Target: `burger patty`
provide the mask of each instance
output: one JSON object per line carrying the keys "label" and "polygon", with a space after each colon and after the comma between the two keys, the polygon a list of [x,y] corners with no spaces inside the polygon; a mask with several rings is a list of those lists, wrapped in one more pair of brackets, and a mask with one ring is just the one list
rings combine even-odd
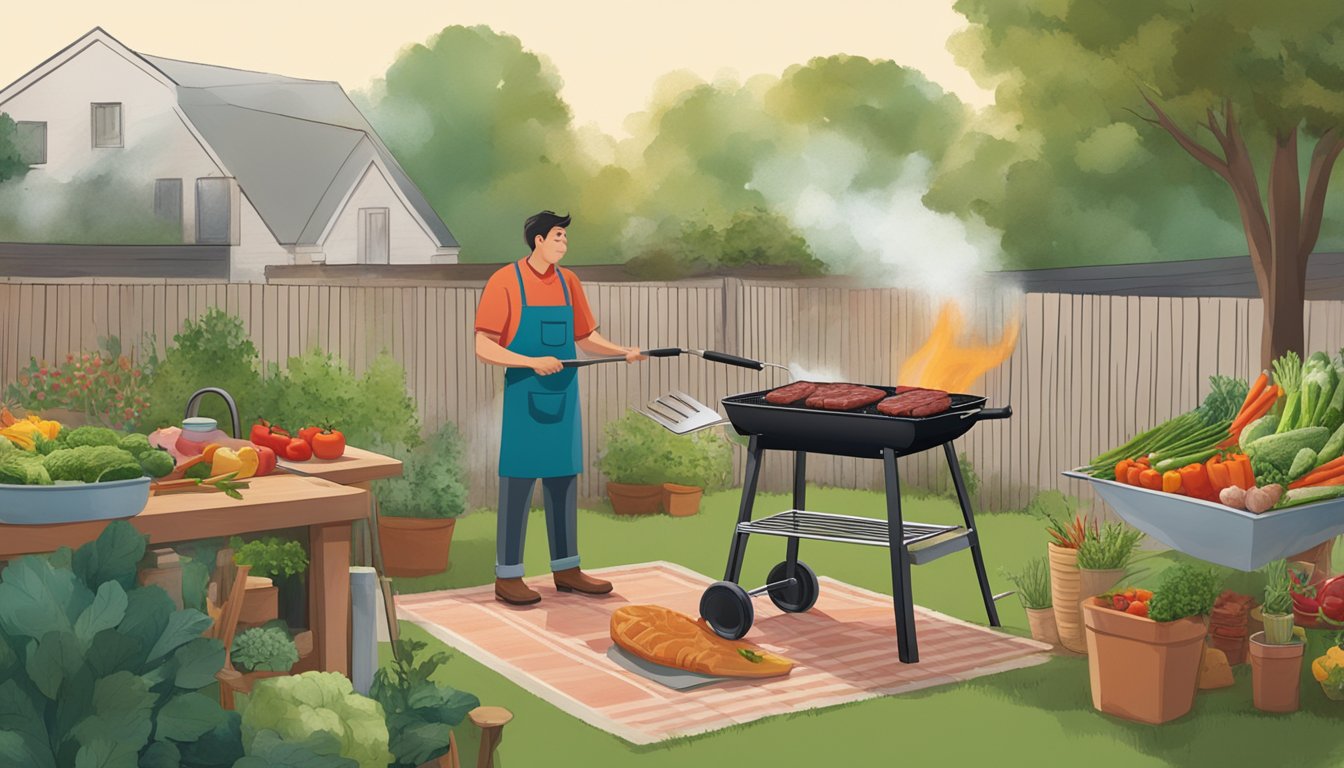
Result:
{"label": "burger patty", "polygon": [[765,400],[771,404],[784,405],[795,403],[808,397],[819,387],[815,382],[799,381],[775,389],[766,394]]}

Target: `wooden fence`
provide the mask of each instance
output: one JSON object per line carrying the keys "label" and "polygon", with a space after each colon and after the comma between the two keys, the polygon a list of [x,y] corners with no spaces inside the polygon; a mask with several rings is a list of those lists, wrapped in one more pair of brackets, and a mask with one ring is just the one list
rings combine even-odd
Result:
{"label": "wooden fence", "polygon": [[[99,336],[118,335],[127,345],[151,333],[161,353],[183,322],[217,305],[240,316],[265,362],[278,362],[318,344],[360,372],[380,350],[387,349],[401,362],[426,426],[454,420],[469,440],[472,500],[476,504],[494,504],[501,372],[474,360],[472,330],[480,283],[361,286],[86,281],[64,283],[0,282],[0,385],[11,381],[30,357],[57,359],[72,351],[95,348]],[[1257,366],[1261,318],[1259,300],[1027,294],[1016,307],[1023,315],[1016,351],[1006,363],[987,374],[973,390],[987,394],[991,406],[1012,405],[1013,419],[982,423],[959,442],[981,479],[978,504],[989,509],[1019,508],[1039,489],[1057,489],[1091,499],[1085,488],[1058,475],[1145,428],[1199,404],[1211,374],[1249,376]],[[762,360],[832,371],[852,381],[893,382],[901,361],[928,336],[937,308],[930,300],[895,289],[866,288],[827,281],[784,283],[729,278],[675,283],[592,283],[587,288],[605,336],[626,344],[718,349]],[[594,466],[605,423],[675,387],[711,404],[722,396],[783,383],[781,372],[762,373],[683,358],[589,368],[580,373],[587,467]],[[879,462],[814,456],[808,465],[811,482],[849,488],[882,488]],[[1332,351],[1344,346],[1344,302],[1308,302],[1308,348]],[[902,459],[903,480],[928,487],[947,483],[941,451]],[[785,456],[769,456],[762,481],[763,490],[787,490],[791,465]],[[604,479],[592,469],[582,477],[581,496],[600,498]],[[1006,303],[973,329],[994,338],[993,316],[1006,317],[1015,307]],[[744,459],[737,450],[738,477]]]}

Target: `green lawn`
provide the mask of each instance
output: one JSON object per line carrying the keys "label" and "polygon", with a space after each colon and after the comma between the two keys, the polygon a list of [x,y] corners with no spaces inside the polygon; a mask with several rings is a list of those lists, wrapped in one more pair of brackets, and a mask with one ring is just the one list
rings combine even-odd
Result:
{"label": "green lawn", "polygon": [[[936,761],[949,766],[984,764],[1036,766],[1087,763],[1089,767],[1281,765],[1328,766],[1344,764],[1343,708],[1325,699],[1315,682],[1305,677],[1301,712],[1287,716],[1262,715],[1252,707],[1249,667],[1240,668],[1234,688],[1200,694],[1191,715],[1161,727],[1134,724],[1098,713],[1091,707],[1086,658],[1057,658],[1044,665],[919,692],[775,718],[650,747],[636,747],[561,712],[463,654],[456,654],[442,672],[443,681],[477,694],[483,703],[504,706],[516,715],[498,752],[500,765],[523,766],[854,765],[876,765],[881,758]],[[734,490],[707,497],[700,515],[692,518],[622,518],[603,511],[582,511],[580,529],[585,568],[667,559],[717,579],[723,572],[739,494]],[[397,581],[401,593],[490,583],[493,579],[494,513],[481,511],[458,519],[449,571],[438,576]],[[968,553],[962,552],[914,570],[913,591],[918,604],[981,624],[986,623]],[[995,593],[1009,588],[998,569],[1015,567],[1045,548],[1041,521],[1024,513],[981,514],[985,555]],[[819,574],[890,594],[888,559],[883,548],[804,541],[800,554]],[[809,508],[880,517],[884,509],[881,494],[827,489],[810,489]],[[783,555],[784,539],[754,536],[749,545],[743,580],[753,587]],[[956,522],[960,514],[951,500],[907,499],[907,518],[924,522]],[[527,560],[530,575],[546,572],[548,560],[543,515],[537,510],[530,521]],[[1026,635],[1025,615],[1014,597],[998,603],[1005,630]],[[788,497],[759,495],[757,516],[789,507]],[[1148,558],[1143,583],[1177,558],[1164,554]],[[1255,577],[1235,575],[1228,585],[1245,591],[1254,588]],[[439,643],[416,627],[403,624],[407,635]],[[1313,633],[1311,659],[1325,640]]]}

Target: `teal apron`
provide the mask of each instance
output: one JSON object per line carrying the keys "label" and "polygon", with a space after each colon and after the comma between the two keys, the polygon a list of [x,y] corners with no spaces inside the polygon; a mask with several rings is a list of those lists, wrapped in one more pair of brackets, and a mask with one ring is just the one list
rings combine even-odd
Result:
{"label": "teal apron", "polygon": [[[525,478],[563,477],[580,474],[582,466],[581,433],[576,368],[568,368],[548,376],[539,375],[529,368],[507,368],[505,376],[502,434],[499,473],[502,477]],[[517,329],[506,349],[525,356],[571,359],[576,356],[574,313],[564,276],[553,266],[561,282],[565,303],[561,306],[532,306],[528,304],[520,266],[514,263],[523,303]]]}

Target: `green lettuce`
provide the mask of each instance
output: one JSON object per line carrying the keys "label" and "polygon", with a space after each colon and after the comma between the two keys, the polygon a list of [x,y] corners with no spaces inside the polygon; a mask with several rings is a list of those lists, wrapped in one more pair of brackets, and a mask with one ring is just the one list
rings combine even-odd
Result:
{"label": "green lettuce", "polygon": [[276,737],[284,743],[302,746],[316,755],[345,758],[355,761],[360,768],[386,768],[395,758],[388,749],[389,737],[382,707],[374,700],[355,693],[350,681],[340,673],[308,672],[299,675],[266,679],[258,683],[242,707],[242,735],[244,751],[248,756],[257,756],[264,745],[268,751],[276,747]]}

